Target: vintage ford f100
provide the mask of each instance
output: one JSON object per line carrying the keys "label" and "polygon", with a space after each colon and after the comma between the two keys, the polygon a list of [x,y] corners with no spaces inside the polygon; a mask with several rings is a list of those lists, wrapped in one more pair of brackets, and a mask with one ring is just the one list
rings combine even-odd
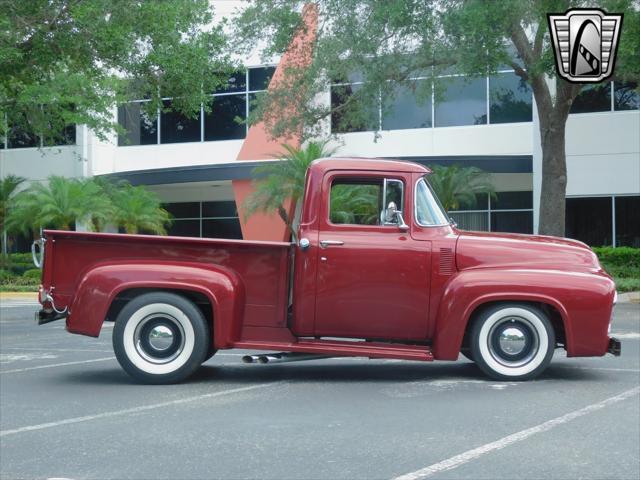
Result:
{"label": "vintage ford f100", "polygon": [[334,356],[357,356],[427,361],[457,359],[460,352],[474,361],[489,377],[505,380],[534,379],[549,365],[555,349],[562,346],[570,357],[620,355],[620,342],[608,336],[616,294],[614,283],[601,267],[595,254],[582,242],[552,237],[459,231],[449,219],[428,185],[429,169],[417,164],[390,160],[343,158],[317,160],[308,170],[303,204],[296,224],[297,238],[294,243],[91,233],[46,230],[33,254],[43,267],[39,317],[40,324],[65,317],[68,332],[98,337],[104,321],[114,322],[113,345],[118,362],[133,377],[148,384],[183,381],[218,350],[236,348],[281,353],[245,357],[245,361],[287,361]]}

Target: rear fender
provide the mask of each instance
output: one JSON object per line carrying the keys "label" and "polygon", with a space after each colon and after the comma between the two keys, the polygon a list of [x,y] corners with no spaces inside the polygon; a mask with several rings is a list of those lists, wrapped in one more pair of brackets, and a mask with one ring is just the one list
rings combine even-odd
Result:
{"label": "rear fender", "polygon": [[119,293],[132,289],[150,289],[188,291],[197,292],[204,295],[212,305],[213,325],[213,336],[216,349],[230,346],[239,339],[244,311],[245,297],[244,287],[237,274],[232,270],[216,265],[206,265],[190,263],[181,263],[155,262],[151,263],[137,262],[135,263],[114,263],[95,265],[86,272],[79,284],[67,321],[67,329],[72,333],[98,337],[110,306]]}
{"label": "rear fender", "polygon": [[474,311],[484,304],[502,301],[536,302],[550,305],[558,311],[564,326],[568,356],[604,355],[608,341],[606,321],[610,318],[614,287],[612,280],[600,275],[558,271],[487,269],[464,270],[451,279],[445,290],[439,306],[434,334],[433,349],[435,359],[450,360],[457,359],[467,325]]}

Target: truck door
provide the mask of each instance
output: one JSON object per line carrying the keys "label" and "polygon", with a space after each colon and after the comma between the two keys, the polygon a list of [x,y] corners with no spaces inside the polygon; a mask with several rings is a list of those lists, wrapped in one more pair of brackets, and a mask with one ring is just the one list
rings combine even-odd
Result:
{"label": "truck door", "polygon": [[321,209],[319,223],[319,239],[316,296],[315,335],[320,336],[396,340],[426,340],[429,300],[430,242],[414,241],[410,234],[408,225],[400,225],[385,207],[399,210],[405,222],[411,224],[412,186],[411,175],[401,173],[385,176],[370,173],[341,171],[337,173],[328,172],[323,180]]}

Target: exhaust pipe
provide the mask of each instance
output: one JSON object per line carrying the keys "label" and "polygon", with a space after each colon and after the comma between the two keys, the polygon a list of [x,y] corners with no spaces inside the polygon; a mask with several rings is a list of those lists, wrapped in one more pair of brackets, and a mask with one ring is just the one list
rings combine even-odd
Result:
{"label": "exhaust pipe", "polygon": [[242,362],[247,364],[256,363],[264,364],[271,363],[283,363],[331,358],[331,356],[325,355],[320,355],[301,353],[282,352],[280,353],[275,353],[255,355],[246,355],[242,357]]}

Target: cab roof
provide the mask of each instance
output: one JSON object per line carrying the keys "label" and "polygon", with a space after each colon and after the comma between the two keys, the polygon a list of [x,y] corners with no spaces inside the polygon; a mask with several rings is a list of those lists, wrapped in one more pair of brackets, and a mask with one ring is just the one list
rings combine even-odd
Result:
{"label": "cab roof", "polygon": [[430,169],[417,163],[399,160],[392,160],[380,158],[346,157],[332,157],[330,158],[324,158],[313,161],[310,168],[322,173],[332,170],[355,170],[378,171],[408,172],[425,174],[432,173]]}

